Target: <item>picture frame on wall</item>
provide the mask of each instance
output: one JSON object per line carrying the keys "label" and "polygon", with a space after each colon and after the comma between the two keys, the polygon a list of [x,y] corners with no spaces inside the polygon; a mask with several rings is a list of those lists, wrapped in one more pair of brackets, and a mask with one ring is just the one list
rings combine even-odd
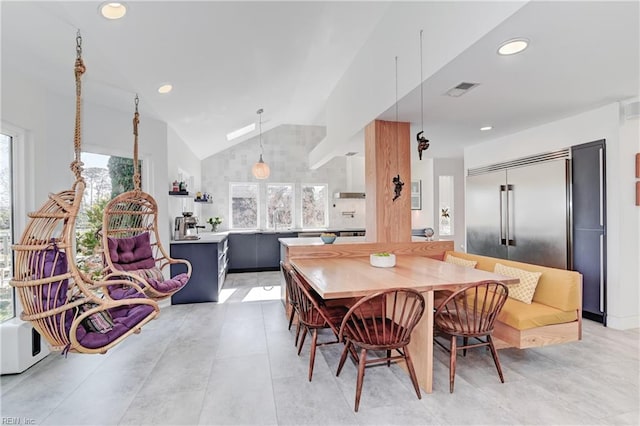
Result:
{"label": "picture frame on wall", "polygon": [[421,184],[421,180],[411,181],[411,210],[421,210],[422,208]]}

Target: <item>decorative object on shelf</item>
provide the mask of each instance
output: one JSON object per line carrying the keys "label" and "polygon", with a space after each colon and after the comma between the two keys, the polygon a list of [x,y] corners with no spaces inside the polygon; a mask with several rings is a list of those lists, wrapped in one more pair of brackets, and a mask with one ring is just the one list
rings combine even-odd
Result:
{"label": "decorative object on shelf", "polygon": [[434,229],[430,227],[426,227],[424,231],[424,234],[427,240],[428,241],[432,241],[435,233]]}
{"label": "decorative object on shelf", "polygon": [[420,77],[421,111],[421,131],[417,133],[416,138],[418,144],[418,148],[419,160],[422,160],[422,152],[429,148],[429,140],[423,136],[424,130],[424,112],[423,81],[423,52],[422,41],[423,31],[421,28],[420,33]]}
{"label": "decorative object on shelf", "polygon": [[212,218],[210,217],[207,221],[211,226],[211,231],[213,232],[217,231],[217,227],[222,223],[222,219],[218,216]]}
{"label": "decorative object on shelf", "polygon": [[261,137],[262,135],[261,122],[261,114],[263,113],[263,109],[261,108],[256,111],[259,116],[259,139],[260,147],[261,151],[259,161],[255,163],[252,169],[252,174],[258,179],[265,179],[269,177],[270,173],[270,169],[268,165],[263,161],[263,146]]}
{"label": "decorative object on shelf", "polygon": [[179,184],[179,191],[182,192],[187,192],[187,187],[185,182],[184,181],[180,181]]}
{"label": "decorative object on shelf", "polygon": [[179,186],[179,184],[177,180],[174,180],[172,185],[172,189],[171,192],[178,192],[180,191]]}
{"label": "decorative object on shelf", "polygon": [[396,255],[385,252],[375,253],[370,255],[370,264],[375,267],[379,267],[383,268],[394,267],[396,263]]}
{"label": "decorative object on shelf", "polygon": [[332,233],[322,233],[320,236],[320,237],[324,244],[332,244],[335,240],[336,238],[336,234]]}
{"label": "decorative object on shelf", "polygon": [[210,203],[211,201],[210,194],[207,193],[197,192],[194,201],[197,202],[201,202]]}
{"label": "decorative object on shelf", "polygon": [[[396,144],[396,170],[400,169],[398,163],[399,151],[398,146],[399,142],[399,138],[398,133],[399,133],[398,112],[398,68],[397,66],[398,62],[398,58],[396,55],[395,60],[395,93],[396,95],[395,108]],[[394,196],[392,201],[396,201],[401,195],[402,188],[404,184],[401,180],[400,174],[392,178],[392,183],[394,186]]]}

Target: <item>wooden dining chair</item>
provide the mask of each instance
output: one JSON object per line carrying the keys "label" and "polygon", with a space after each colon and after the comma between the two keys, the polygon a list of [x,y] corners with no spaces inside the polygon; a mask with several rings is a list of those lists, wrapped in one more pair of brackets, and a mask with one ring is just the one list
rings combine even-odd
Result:
{"label": "wooden dining chair", "polygon": [[[341,324],[337,340],[346,342],[336,374],[338,377],[350,352],[355,357],[358,367],[355,402],[355,411],[358,411],[363,383],[365,368],[368,365],[386,362],[388,367],[394,361],[404,360],[417,395],[420,400],[421,395],[416,375],[408,348],[412,331],[423,315],[425,308],[425,299],[417,290],[404,288],[398,288],[381,291],[364,297],[354,304],[344,318]],[[367,359],[367,351],[386,351],[386,357]],[[396,351],[398,355],[392,356],[392,351]],[[359,353],[354,348],[359,348]]]}
{"label": "wooden dining chair", "polygon": [[[300,355],[307,334],[311,333],[312,337],[308,376],[309,381],[311,381],[313,373],[316,352],[316,348],[323,345],[339,343],[342,340],[338,340],[339,326],[348,310],[345,306],[326,306],[321,298],[310,286],[306,281],[295,269],[288,267],[292,282],[292,292],[294,300],[297,305],[298,320],[302,334],[298,346],[298,355]],[[331,329],[334,335],[334,339],[324,342],[318,343],[318,330],[327,328]]]}
{"label": "wooden dining chair", "polygon": [[[290,308],[288,330],[290,330],[298,310],[298,301],[294,299],[297,295],[294,289],[294,285],[292,277],[292,270],[293,270],[291,266],[281,261],[280,264],[280,268],[285,280],[286,302]],[[294,345],[297,347],[299,338],[300,328],[300,324],[299,319],[296,325],[296,336]]]}
{"label": "wooden dining chair", "polygon": [[[449,348],[436,338],[433,339],[438,345],[450,352],[450,393],[454,391],[454,385],[457,351],[462,349],[465,357],[467,349],[485,346],[489,347],[501,381],[504,384],[504,379],[498,355],[491,336],[494,328],[494,323],[497,317],[505,303],[508,296],[508,289],[505,284],[494,281],[483,281],[465,287],[451,294],[437,309],[434,315],[434,327],[437,335],[446,337],[449,341]],[[463,343],[460,347],[457,343],[458,338],[462,338]],[[469,339],[475,339],[476,342],[469,343]]]}

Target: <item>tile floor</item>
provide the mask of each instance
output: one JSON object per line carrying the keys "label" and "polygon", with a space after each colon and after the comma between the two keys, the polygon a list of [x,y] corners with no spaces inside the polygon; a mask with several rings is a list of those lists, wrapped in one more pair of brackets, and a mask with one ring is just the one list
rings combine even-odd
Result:
{"label": "tile floor", "polygon": [[359,413],[353,411],[356,367],[348,362],[339,378],[334,375],[341,349],[337,344],[319,348],[312,382],[307,382],[308,342],[299,358],[293,346],[294,331],[288,331],[282,305],[278,299],[280,272],[228,274],[224,303],[164,306],[160,317],[105,355],[51,355],[22,374],[1,376],[1,424],[15,423],[17,416],[22,424],[47,425],[210,425],[422,425],[503,424],[560,425],[639,425],[639,330],[616,331],[585,320],[584,339],[580,342],[528,350],[504,349],[499,352],[506,382],[500,383],[489,354],[482,349],[469,352],[466,358],[459,359],[455,392],[448,393],[448,355],[436,346],[435,353],[434,392],[417,399],[409,379],[398,366],[367,368]]}

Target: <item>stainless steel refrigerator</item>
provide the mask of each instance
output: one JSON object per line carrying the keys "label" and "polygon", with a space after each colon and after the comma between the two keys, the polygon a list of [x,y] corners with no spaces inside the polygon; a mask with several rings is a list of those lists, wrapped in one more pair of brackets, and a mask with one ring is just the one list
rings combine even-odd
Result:
{"label": "stainless steel refrigerator", "polygon": [[466,199],[467,251],[471,253],[541,265],[565,269],[569,267],[570,234],[569,195],[569,151],[565,150],[553,153],[537,156],[469,171],[466,181]]}

